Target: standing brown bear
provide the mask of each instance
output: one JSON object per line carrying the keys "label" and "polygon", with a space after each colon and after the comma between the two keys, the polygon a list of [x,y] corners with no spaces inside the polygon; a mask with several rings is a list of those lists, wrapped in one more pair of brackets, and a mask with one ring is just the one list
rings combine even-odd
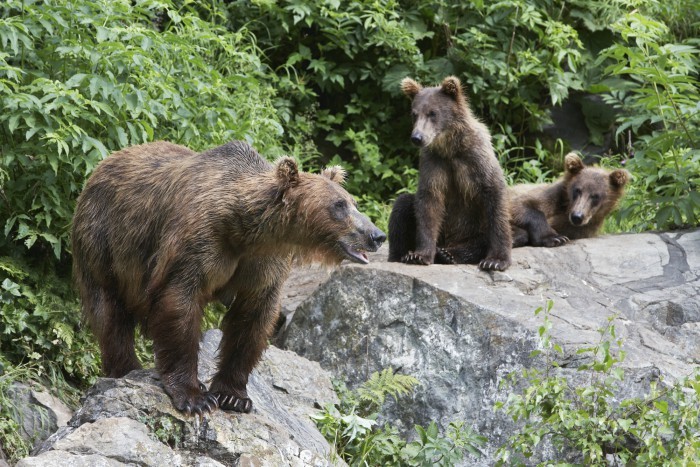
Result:
{"label": "standing brown bear", "polygon": [[[246,389],[248,378],[266,346],[280,307],[280,290],[294,260],[338,263],[344,259],[368,264],[366,251],[376,251],[386,236],[356,209],[354,200],[341,186],[345,173],[338,167],[328,168],[320,175],[299,172],[294,159],[283,157],[272,166],[246,143],[234,142],[200,153],[163,141],[123,149],[107,158],[95,170],[78,200],[73,225],[74,274],[80,291],[84,313],[99,343],[106,376],[120,377],[140,367],[134,348],[134,331],[137,324],[153,341],[157,370],[177,409],[189,413],[204,413],[218,406],[225,410],[248,412],[253,408]],[[203,308],[211,300],[219,300],[229,308],[223,322],[219,367],[208,392],[197,378],[198,349]]]}
{"label": "standing brown bear", "polygon": [[571,240],[595,236],[610,212],[614,209],[624,192],[624,188],[630,178],[628,172],[622,169],[610,171],[600,168],[586,167],[578,155],[570,153],[565,156],[565,175],[558,181],[550,184],[516,185],[509,189],[514,248],[527,245],[551,247],[561,246]]}
{"label": "standing brown bear", "polygon": [[511,263],[511,233],[504,175],[492,148],[491,137],[487,127],[473,115],[456,77],[446,77],[440,86],[424,88],[412,79],[406,77],[401,84],[402,92],[412,100],[413,129],[410,140],[420,147],[419,180],[417,194],[401,194],[395,202],[389,220],[389,261],[428,265],[434,263],[461,263],[478,264],[484,270],[505,270]]}

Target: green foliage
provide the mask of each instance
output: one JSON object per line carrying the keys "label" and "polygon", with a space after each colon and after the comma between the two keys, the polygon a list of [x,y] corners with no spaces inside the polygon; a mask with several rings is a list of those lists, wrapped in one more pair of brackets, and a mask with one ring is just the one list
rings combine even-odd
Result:
{"label": "green foliage", "polygon": [[45,371],[49,372],[53,371],[62,372],[73,381],[87,383],[99,372],[99,352],[85,329],[81,328],[79,305],[69,284],[50,273],[42,273],[27,266],[24,262],[5,257],[0,257],[0,277],[4,278],[0,286],[0,321],[3,325],[3,330],[0,334],[0,352],[6,361],[15,364],[32,362],[41,364]]}
{"label": "green foliage", "polygon": [[611,28],[623,38],[602,52],[599,62],[610,63],[605,70],[610,77],[600,88],[607,90],[606,100],[620,110],[618,121],[617,135],[630,140],[633,134],[637,136],[634,146],[634,157],[626,162],[635,177],[624,208],[620,212],[620,218],[640,230],[675,228],[696,225],[700,222],[700,194],[697,189],[700,178],[700,95],[697,78],[700,67],[700,41],[695,37],[675,43],[667,25],[636,10],[621,17]]}
{"label": "green foliage", "polygon": [[116,149],[161,138],[200,149],[235,139],[245,139],[263,148],[274,148],[282,131],[272,104],[273,94],[269,86],[261,86],[258,80],[264,76],[254,38],[243,28],[231,33],[202,19],[186,8],[177,9],[170,1],[87,0],[61,1],[8,0],[0,8],[0,140],[3,148],[0,157],[0,210],[5,236],[30,248],[38,241],[49,247],[57,259],[68,246],[68,233],[75,200],[86,177],[100,160]]}
{"label": "green foliage", "polygon": [[184,428],[180,421],[168,416],[150,417],[143,416],[138,419],[149,428],[149,436],[153,439],[169,446],[174,449],[181,447],[184,436]]}
{"label": "green foliage", "polygon": [[397,400],[401,396],[408,395],[419,382],[411,376],[395,374],[390,368],[373,373],[368,380],[353,391],[349,390],[341,383],[335,383],[340,400],[338,405],[327,405],[323,411],[314,417],[321,432],[335,447],[338,455],[351,466],[393,465],[398,466],[447,466],[454,465],[463,459],[465,453],[479,456],[478,446],[486,440],[464,426],[462,422],[451,422],[445,434],[441,435],[435,422],[431,422],[427,428],[415,425],[416,439],[410,442],[403,439],[397,428],[387,423],[380,427],[377,420],[388,395]]}
{"label": "green foliage", "polygon": [[[544,370],[526,369],[519,375],[513,372],[502,383],[508,394],[507,402],[498,402],[495,407],[524,424],[497,452],[498,465],[521,465],[532,456],[536,447],[544,440],[549,440],[559,453],[566,453],[585,465],[629,465],[633,463],[645,465],[688,465],[700,462],[700,439],[697,434],[700,427],[700,371],[667,387],[661,387],[653,381],[649,394],[642,398],[621,399],[618,392],[625,376],[620,364],[625,358],[621,340],[616,334],[613,316],[600,332],[602,338],[595,346],[580,349],[577,353],[590,363],[579,365],[578,370],[586,375],[586,383],[580,386],[572,384],[569,379],[556,375],[556,358],[563,354],[562,348],[550,340],[552,323],[549,317],[553,304],[549,301],[546,307],[536,310],[536,314],[543,312],[543,325],[538,329],[542,351],[536,351],[533,356],[542,354],[547,362]],[[566,462],[570,459],[560,458],[552,461]]]}

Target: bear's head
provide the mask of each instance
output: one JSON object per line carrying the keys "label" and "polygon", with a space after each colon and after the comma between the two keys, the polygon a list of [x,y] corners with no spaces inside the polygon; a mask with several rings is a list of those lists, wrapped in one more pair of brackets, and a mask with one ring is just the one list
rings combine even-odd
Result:
{"label": "bear's head", "polygon": [[618,169],[611,171],[600,168],[585,166],[579,156],[574,153],[570,153],[565,156],[565,178],[569,202],[568,217],[571,224],[575,226],[585,226],[593,219],[607,216],[614,208],[624,192],[624,188],[629,180],[629,173],[623,169]]}
{"label": "bear's head", "polygon": [[314,261],[336,264],[345,259],[355,262],[365,264],[369,262],[367,252],[375,252],[386,239],[386,235],[373,224],[368,217],[358,211],[356,201],[342,186],[345,179],[345,171],[339,166],[328,167],[318,174],[300,172],[295,161],[288,157],[284,157],[276,162],[276,172],[288,223],[293,231],[289,232],[289,240],[301,247],[302,256]]}
{"label": "bear's head", "polygon": [[452,126],[461,122],[469,113],[468,103],[462,91],[461,83],[458,78],[451,76],[444,79],[440,86],[424,88],[411,78],[404,78],[401,83],[402,92],[412,100],[412,111],[413,129],[411,135],[411,142],[420,147],[427,147],[444,135],[449,132]]}

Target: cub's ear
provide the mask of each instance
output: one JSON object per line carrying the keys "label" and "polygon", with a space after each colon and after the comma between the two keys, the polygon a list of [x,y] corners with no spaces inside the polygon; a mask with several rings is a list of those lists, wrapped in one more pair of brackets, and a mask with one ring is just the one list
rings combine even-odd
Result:
{"label": "cub's ear", "polygon": [[411,99],[412,99],[422,90],[422,86],[412,79],[407,77],[401,81],[401,89],[404,94]]}
{"label": "cub's ear", "polygon": [[611,186],[618,189],[623,188],[628,182],[630,178],[630,173],[623,169],[616,169],[610,173],[609,177]]}
{"label": "cub's ear", "polygon": [[280,186],[284,189],[298,185],[299,181],[299,172],[297,162],[289,156],[283,156],[275,162],[276,171]]}
{"label": "cub's ear", "polygon": [[341,166],[337,165],[336,166],[326,167],[321,173],[321,175],[331,180],[332,181],[341,185],[344,183],[346,176],[346,172]]}
{"label": "cub's ear", "polygon": [[462,99],[463,97],[462,89],[460,81],[457,77],[453,76],[448,76],[443,80],[441,84],[441,88],[442,92],[456,100]]}
{"label": "cub's ear", "polygon": [[564,163],[565,171],[566,175],[575,175],[585,168],[584,164],[580,157],[574,152],[569,152],[565,157]]}

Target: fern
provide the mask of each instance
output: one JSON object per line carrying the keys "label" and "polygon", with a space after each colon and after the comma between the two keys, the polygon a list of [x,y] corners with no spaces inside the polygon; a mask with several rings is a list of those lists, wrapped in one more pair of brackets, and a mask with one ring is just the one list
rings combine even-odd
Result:
{"label": "fern", "polygon": [[360,404],[365,408],[365,403],[369,412],[380,409],[383,405],[388,395],[395,399],[408,394],[420,383],[414,376],[393,373],[393,369],[387,368],[379,372],[374,372],[367,381],[357,388],[356,393]]}

